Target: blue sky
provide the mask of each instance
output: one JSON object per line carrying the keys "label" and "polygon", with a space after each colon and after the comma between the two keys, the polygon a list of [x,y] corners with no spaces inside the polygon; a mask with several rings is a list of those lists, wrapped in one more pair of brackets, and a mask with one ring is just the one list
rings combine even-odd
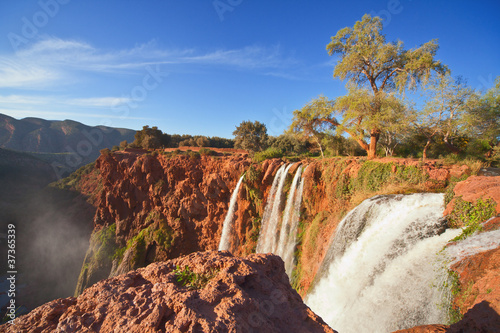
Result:
{"label": "blue sky", "polygon": [[449,66],[453,74],[464,76],[473,88],[488,89],[500,72],[500,1],[429,1],[419,0],[339,1],[200,0],[100,1],[57,0],[23,1],[5,0],[0,3],[0,112],[17,118],[34,117],[57,120],[72,119],[87,124],[139,129],[144,125],[158,126],[164,132],[171,133],[231,137],[234,129],[243,120],[258,120],[266,124],[271,135],[279,135],[290,123],[292,112],[320,94],[333,98],[345,94],[345,82],[333,79],[332,73],[336,58],[328,56],[325,46],[340,28],[351,26],[367,12],[385,18],[384,29],[388,41],[402,40],[408,49],[438,37],[440,48],[436,57]]}

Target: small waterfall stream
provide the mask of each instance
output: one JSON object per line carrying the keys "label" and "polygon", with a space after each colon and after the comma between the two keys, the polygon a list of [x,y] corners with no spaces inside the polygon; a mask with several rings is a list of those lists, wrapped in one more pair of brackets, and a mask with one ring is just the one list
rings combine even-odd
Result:
{"label": "small waterfall stream", "polygon": [[291,277],[292,272],[294,265],[294,253],[297,240],[297,232],[300,216],[300,207],[302,200],[302,196],[304,184],[304,181],[302,177],[302,166],[299,166],[295,174],[289,194],[286,205],[279,235],[279,241],[275,253],[283,259],[285,263],[285,269],[288,276]]}
{"label": "small waterfall stream", "polygon": [[303,166],[298,166],[293,179],[288,195],[285,206],[283,211],[284,197],[283,190],[287,175],[294,164],[282,165],[276,174],[273,183],[263,215],[261,232],[258,239],[256,253],[273,253],[279,255],[285,263],[285,269],[290,278],[295,262],[295,258],[294,253],[297,240],[297,232],[300,216],[299,217],[304,183],[302,176]]}
{"label": "small waterfall stream", "polygon": [[378,196],[366,200],[347,215],[339,225],[317,276],[316,282],[306,299],[306,303],[332,327],[340,332],[387,332],[425,324],[445,322],[447,313],[444,307],[439,307],[447,297],[441,288],[431,286],[440,286],[448,277],[444,260],[437,254],[449,240],[459,234],[461,230],[445,230],[441,218],[443,210],[443,194],[423,194]]}
{"label": "small waterfall stream", "polygon": [[293,164],[284,164],[277,171],[270,193],[268,197],[261,224],[262,226],[257,243],[256,252],[259,253],[267,253],[275,251],[275,242],[277,235],[277,227],[279,223],[282,211],[283,189],[289,169],[291,168]]}
{"label": "small waterfall stream", "polygon": [[240,178],[231,196],[230,201],[229,208],[224,221],[223,226],[221,238],[219,244],[218,251],[226,250],[230,250],[230,243],[232,231],[234,216],[239,189],[244,178],[244,175],[240,177]]}

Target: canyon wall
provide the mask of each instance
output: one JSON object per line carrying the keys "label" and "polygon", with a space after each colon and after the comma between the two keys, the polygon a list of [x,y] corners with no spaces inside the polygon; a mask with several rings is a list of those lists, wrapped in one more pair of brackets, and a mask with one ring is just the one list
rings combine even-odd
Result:
{"label": "canyon wall", "polygon": [[[96,161],[100,186],[95,202],[97,209],[94,221],[94,230],[79,279],[76,295],[99,280],[159,261],[198,251],[217,249],[222,231],[222,224],[228,209],[229,199],[241,175],[246,173],[238,194],[230,246],[231,252],[236,255],[245,255],[255,251],[267,198],[276,172],[286,161],[276,158],[256,164],[244,154],[213,156],[203,156],[198,153],[152,152],[131,149],[122,152],[106,153]],[[322,160],[303,160],[294,164],[289,170],[284,188],[285,196],[289,191],[294,173],[300,164],[308,166],[303,175],[305,182],[297,251],[297,263],[292,278],[293,287],[305,296],[313,280],[337,224],[344,215],[363,200],[377,194],[443,191],[450,181],[471,174],[468,166],[445,166],[431,160],[425,163],[403,159],[383,159],[376,161],[368,161],[363,158],[334,158]]]}

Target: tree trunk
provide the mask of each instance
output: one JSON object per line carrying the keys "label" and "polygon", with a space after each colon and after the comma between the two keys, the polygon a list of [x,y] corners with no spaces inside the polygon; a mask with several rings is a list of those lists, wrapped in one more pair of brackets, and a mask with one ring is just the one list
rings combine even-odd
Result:
{"label": "tree trunk", "polygon": [[446,137],[444,141],[446,145],[451,152],[455,154],[458,154],[462,151],[457,147],[455,146],[451,143],[449,141]]}
{"label": "tree trunk", "polygon": [[422,158],[424,162],[427,157],[426,153],[429,146],[430,146],[431,142],[431,138],[429,138],[423,150],[423,153]]}
{"label": "tree trunk", "polygon": [[324,158],[324,155],[323,150],[321,144],[319,140],[315,135],[314,138],[315,138],[320,150],[322,158]]}
{"label": "tree trunk", "polygon": [[443,140],[448,148],[449,149],[450,149],[452,153],[457,154],[461,152],[461,150],[457,147],[452,144],[449,139],[451,134],[449,130],[444,136]]}
{"label": "tree trunk", "polygon": [[380,136],[380,130],[374,129],[372,129],[370,135],[370,141],[369,146],[367,152],[368,155],[368,159],[372,159],[376,157],[376,148],[378,140]]}

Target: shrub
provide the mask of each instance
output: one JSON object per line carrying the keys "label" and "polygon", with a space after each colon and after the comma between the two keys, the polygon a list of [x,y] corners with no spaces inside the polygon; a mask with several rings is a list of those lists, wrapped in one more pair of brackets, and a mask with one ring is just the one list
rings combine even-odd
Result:
{"label": "shrub", "polygon": [[387,181],[391,175],[392,163],[381,163],[370,161],[365,161],[362,165],[358,173],[358,175],[351,184],[351,189],[358,190],[372,191],[373,192],[378,191]]}
{"label": "shrub", "polygon": [[481,223],[492,217],[496,214],[496,202],[490,199],[484,200],[480,198],[474,203],[469,202],[464,200],[460,197],[456,198],[452,212],[449,214],[448,219],[450,227],[456,228],[465,226],[461,234],[452,241],[456,241],[464,239],[478,231],[482,231],[482,227]]}
{"label": "shrub", "polygon": [[190,158],[191,160],[196,161],[194,160],[198,160],[202,157],[201,156],[199,152],[196,152],[189,150],[188,149],[187,154]]}
{"label": "shrub", "polygon": [[217,154],[216,152],[210,149],[206,148],[201,148],[199,151],[199,153],[203,156],[213,156]]}
{"label": "shrub", "polygon": [[103,148],[105,149],[101,149],[100,152],[101,155],[106,156],[111,155],[111,150],[107,148]]}
{"label": "shrub", "polygon": [[186,287],[191,290],[203,289],[208,283],[211,279],[217,275],[218,270],[212,269],[205,273],[194,273],[187,265],[182,269],[178,265],[173,272],[176,278],[176,281],[182,286]]}
{"label": "shrub", "polygon": [[253,158],[255,162],[259,163],[267,159],[275,158],[279,158],[283,157],[283,153],[280,149],[274,148],[270,147],[272,148],[265,149],[267,150],[260,152],[254,154]]}

